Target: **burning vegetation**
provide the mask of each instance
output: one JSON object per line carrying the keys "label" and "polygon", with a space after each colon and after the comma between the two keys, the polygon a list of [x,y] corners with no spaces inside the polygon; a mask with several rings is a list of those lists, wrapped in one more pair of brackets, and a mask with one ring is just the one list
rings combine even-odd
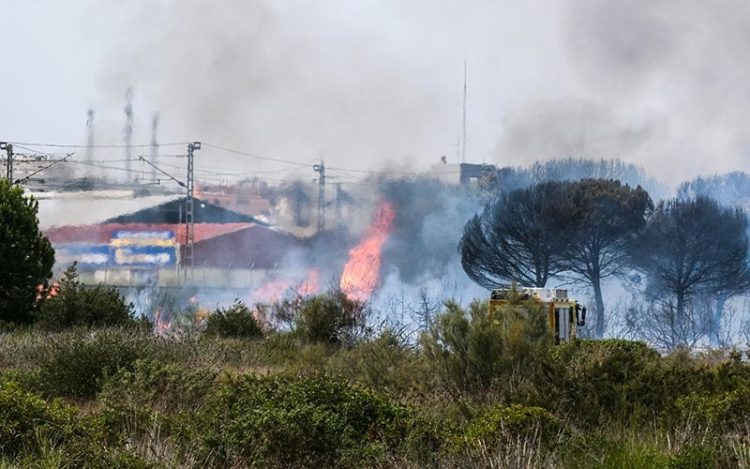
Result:
{"label": "burning vegetation", "polygon": [[372,223],[366,232],[361,242],[349,251],[349,258],[345,265],[341,275],[340,288],[348,297],[358,301],[368,301],[378,285],[380,280],[383,248],[388,239],[395,217],[394,208],[387,202],[381,202],[375,213]]}

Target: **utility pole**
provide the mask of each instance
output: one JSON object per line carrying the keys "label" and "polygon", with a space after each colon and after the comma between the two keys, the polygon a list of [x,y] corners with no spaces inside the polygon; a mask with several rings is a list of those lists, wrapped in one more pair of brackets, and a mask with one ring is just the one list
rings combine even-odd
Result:
{"label": "utility pole", "polygon": [[[194,174],[194,150],[201,150],[201,143],[196,141],[188,145],[187,160],[187,182],[186,186],[187,192],[185,214],[186,245],[184,251],[184,255],[183,264],[187,270],[189,267],[190,277],[192,281],[194,269]],[[184,277],[187,279],[187,275]]]}
{"label": "utility pole", "polygon": [[323,232],[325,228],[325,169],[324,162],[321,160],[320,164],[314,165],[312,169],[320,175],[318,179],[319,183],[318,212],[317,234],[319,234]]}
{"label": "utility pole", "polygon": [[0,150],[6,150],[6,177],[11,184],[13,184],[13,145],[9,143],[5,142],[0,142]]}
{"label": "utility pole", "polygon": [[337,229],[341,228],[342,223],[341,202],[341,182],[336,182],[335,187],[336,192],[335,205],[336,227]]}

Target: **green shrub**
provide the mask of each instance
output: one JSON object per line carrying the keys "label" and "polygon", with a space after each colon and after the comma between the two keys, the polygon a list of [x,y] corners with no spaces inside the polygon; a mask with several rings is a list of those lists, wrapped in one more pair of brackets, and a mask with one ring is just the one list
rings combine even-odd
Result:
{"label": "green shrub", "polygon": [[99,397],[101,409],[95,423],[106,439],[113,442],[132,441],[158,424],[162,434],[167,435],[171,432],[172,415],[181,412],[191,413],[197,410],[212,387],[217,373],[200,367],[195,369],[175,364],[164,364],[147,360],[136,360],[131,368],[120,369],[114,376],[106,379]]}
{"label": "green shrub", "polygon": [[683,421],[692,424],[698,424],[702,429],[725,432],[741,428],[748,422],[750,415],[750,391],[742,388],[726,392],[718,392],[713,394],[704,392],[700,393],[692,393],[679,397],[676,401],[676,406]]}
{"label": "green shrub", "polygon": [[678,362],[665,360],[655,351],[643,343],[614,339],[577,341],[555,347],[549,382],[549,395],[563,408],[570,410],[572,417],[579,422],[595,425],[618,420],[636,423],[653,421],[655,416],[667,417],[673,412],[675,400],[682,394],[690,390],[694,384],[701,382],[701,374],[690,367],[680,366]]}
{"label": "green shrub", "polygon": [[408,344],[405,340],[392,331],[386,331],[374,340],[361,342],[350,348],[342,350],[330,357],[327,368],[334,374],[344,376],[365,386],[384,391],[397,396],[419,395],[435,387],[436,381],[434,372],[425,357],[420,355],[413,345]]}
{"label": "green shrub", "polygon": [[21,454],[38,454],[41,450],[41,446],[45,440],[51,440],[56,445],[65,441],[73,431],[73,418],[76,410],[57,401],[49,403],[37,396],[21,388],[16,382],[0,383],[0,455],[14,457]]}
{"label": "green shrub", "polygon": [[86,288],[80,284],[75,263],[66,270],[59,284],[59,289],[56,295],[43,301],[35,315],[35,325],[40,328],[52,330],[59,330],[70,327],[140,326],[149,329],[151,325],[145,320],[134,318],[133,305],[126,302],[117,289],[100,285],[90,288]]}
{"label": "green shrub", "polygon": [[563,427],[562,422],[556,417],[545,409],[538,407],[530,407],[518,405],[504,406],[496,405],[485,409],[471,421],[466,434],[466,438],[471,445],[481,441],[484,445],[490,446],[506,444],[510,441],[516,439],[528,439],[537,440],[548,445],[561,431]]}
{"label": "green shrub", "polygon": [[448,384],[469,390],[487,386],[501,371],[509,367],[509,360],[503,353],[503,331],[499,324],[490,320],[486,314],[478,313],[482,306],[476,303],[471,306],[472,311],[478,312],[470,317],[455,303],[449,302],[446,306],[446,312],[438,316],[428,333],[422,335],[421,342],[428,360],[434,364],[443,380]]}
{"label": "green shrub", "polygon": [[342,380],[322,376],[301,378],[281,377],[259,377],[245,375],[220,385],[209,397],[202,409],[187,423],[188,433],[181,438],[187,452],[196,452],[199,464],[212,464],[231,467],[242,466],[320,466],[327,467],[344,464],[356,465],[379,458],[389,448],[400,444],[406,432],[406,409],[373,392],[352,387]]}
{"label": "green shrub", "polygon": [[136,360],[148,357],[151,353],[151,345],[148,338],[135,334],[128,334],[113,330],[103,330],[87,336],[77,335],[71,336],[54,344],[48,357],[41,357],[40,378],[47,393],[51,395],[79,399],[93,398],[101,389],[105,378],[114,374],[124,368],[132,368]]}
{"label": "green shrub", "polygon": [[292,300],[285,300],[271,306],[273,316],[280,321],[290,324],[297,336],[307,341],[336,345],[353,343],[364,331],[366,327],[365,315],[366,309],[363,303],[349,298],[340,289],[309,297],[299,297]]}
{"label": "green shrub", "polygon": [[259,322],[245,304],[237,300],[229,309],[219,308],[214,313],[208,316],[205,334],[226,338],[229,337],[254,339],[263,337],[263,331]]}
{"label": "green shrub", "polygon": [[533,303],[521,302],[497,308],[490,314],[487,302],[472,302],[467,313],[455,302],[446,302],[446,311],[438,316],[429,330],[421,336],[421,343],[428,359],[437,369],[438,373],[447,384],[469,391],[485,389],[502,375],[509,373],[516,369],[534,370],[541,360],[545,360],[547,347],[551,344],[551,337],[546,325],[546,315],[542,308]]}

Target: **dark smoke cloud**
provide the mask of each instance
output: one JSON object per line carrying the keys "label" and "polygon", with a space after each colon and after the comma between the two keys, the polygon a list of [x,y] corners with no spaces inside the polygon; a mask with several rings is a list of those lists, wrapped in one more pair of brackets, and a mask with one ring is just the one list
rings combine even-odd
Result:
{"label": "dark smoke cloud", "polygon": [[[198,138],[306,162],[323,157],[330,164],[377,168],[385,161],[411,161],[423,166],[445,153],[452,157],[460,129],[461,72],[464,53],[469,57],[469,158],[521,165],[559,157],[617,158],[640,165],[674,183],[701,174],[750,169],[745,162],[750,138],[744,127],[750,107],[750,63],[746,45],[750,39],[750,5],[738,0],[707,2],[696,0],[636,0],[615,3],[602,0],[565,0],[561,2],[481,2],[469,5],[458,1],[421,2],[388,0],[352,2],[239,1],[150,1],[147,8],[130,7],[133,18],[104,83],[108,93],[118,97],[130,84],[139,90],[140,108],[163,112],[163,133],[181,141]],[[235,159],[212,154],[218,164],[235,164]]]}
{"label": "dark smoke cloud", "polygon": [[[232,0],[219,3],[191,0],[183,2],[166,2],[162,8],[150,11],[152,25],[137,24],[141,37],[135,40],[129,36],[117,59],[122,64],[104,80],[113,93],[127,84],[133,84],[150,106],[162,112],[162,133],[184,139],[198,139],[269,155],[307,162],[323,157],[328,162],[365,167],[375,166],[373,162],[420,151],[431,136],[433,123],[439,122],[450,103],[437,96],[432,85],[424,86],[434,78],[415,73],[402,58],[391,54],[382,40],[350,18],[352,7],[345,4],[329,9],[306,3]],[[237,159],[212,154],[218,163],[230,164]]]}

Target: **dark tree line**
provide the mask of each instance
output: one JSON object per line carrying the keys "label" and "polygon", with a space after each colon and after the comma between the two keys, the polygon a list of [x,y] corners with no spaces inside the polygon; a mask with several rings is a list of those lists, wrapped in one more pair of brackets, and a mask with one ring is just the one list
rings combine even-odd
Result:
{"label": "dark tree line", "polygon": [[489,289],[508,283],[508,279],[514,279],[525,285],[543,287],[551,277],[563,271],[561,263],[561,250],[568,242],[568,231],[560,229],[565,222],[562,210],[565,184],[548,182],[524,189],[519,189],[503,195],[496,201],[487,205],[482,213],[473,217],[467,224],[460,245],[463,267],[469,277],[481,285]]}
{"label": "dark tree line", "polygon": [[709,322],[707,332],[715,339],[719,329],[723,304],[728,298],[749,288],[750,282],[747,259],[748,254],[747,217],[741,209],[722,207],[714,200],[704,197],[698,197],[693,200],[673,200],[660,203],[644,230],[639,234],[636,244],[628,251],[633,265],[646,275],[649,283],[647,293],[653,298],[659,298],[666,291],[674,301],[666,306],[674,310],[675,322],[683,323],[688,302],[698,294],[719,299],[719,304]]}
{"label": "dark tree line", "polygon": [[502,195],[467,222],[459,248],[467,276],[488,289],[515,281],[527,286],[544,287],[552,277],[572,279],[590,286],[595,296],[596,336],[604,333],[604,301],[601,282],[634,269],[642,273],[647,283],[646,293],[653,300],[660,299],[665,306],[673,310],[676,321],[684,321],[686,305],[698,294],[709,295],[717,300],[717,306],[707,328],[714,337],[718,332],[723,304],[727,299],[749,288],[747,219],[743,210],[723,207],[707,197],[661,202],[655,208],[647,192],[640,187],[632,187],[613,180],[586,179],[573,182],[548,182]]}

